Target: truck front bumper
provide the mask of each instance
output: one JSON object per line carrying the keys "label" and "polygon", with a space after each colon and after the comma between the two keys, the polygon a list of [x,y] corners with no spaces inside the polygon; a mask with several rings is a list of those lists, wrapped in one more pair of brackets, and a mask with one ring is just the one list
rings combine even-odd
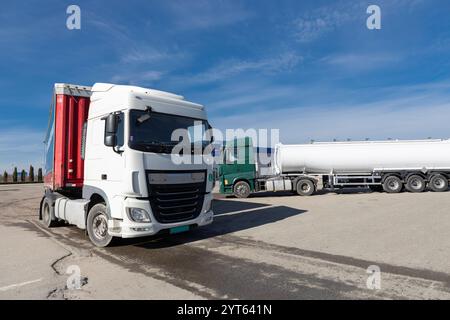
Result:
{"label": "truck front bumper", "polygon": [[[212,223],[214,214],[211,208],[212,197],[212,193],[205,195],[205,199],[201,213],[196,219],[173,223],[161,223],[156,220],[152,212],[149,200],[142,200],[131,198],[126,198],[124,201],[122,220],[116,219],[110,219],[108,222],[108,231],[110,235],[123,238],[131,238],[149,236],[157,234],[165,230],[170,230],[170,229],[183,226],[198,227],[204,226]],[[129,208],[137,208],[144,209],[149,214],[151,221],[146,223],[132,221],[127,212]]]}

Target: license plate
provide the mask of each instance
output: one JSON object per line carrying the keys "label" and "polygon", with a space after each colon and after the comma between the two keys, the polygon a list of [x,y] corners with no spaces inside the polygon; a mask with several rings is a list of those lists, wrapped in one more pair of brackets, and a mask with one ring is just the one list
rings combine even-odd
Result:
{"label": "license plate", "polygon": [[188,226],[178,226],[180,227],[175,227],[170,229],[170,234],[175,234],[183,232],[189,231],[190,227]]}

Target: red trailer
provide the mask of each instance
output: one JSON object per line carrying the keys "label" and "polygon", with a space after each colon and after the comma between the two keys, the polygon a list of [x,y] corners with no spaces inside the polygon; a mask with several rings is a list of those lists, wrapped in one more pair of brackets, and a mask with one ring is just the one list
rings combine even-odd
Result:
{"label": "red trailer", "polygon": [[65,84],[55,84],[54,91],[45,143],[46,149],[44,180],[45,188],[56,191],[79,189],[83,186],[84,164],[84,145],[86,133],[86,123],[88,116],[90,101],[91,91],[90,87]]}

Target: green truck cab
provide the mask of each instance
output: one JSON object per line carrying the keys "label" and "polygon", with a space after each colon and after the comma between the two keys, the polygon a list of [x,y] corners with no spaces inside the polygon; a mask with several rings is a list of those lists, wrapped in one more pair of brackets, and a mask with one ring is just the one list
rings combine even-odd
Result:
{"label": "green truck cab", "polygon": [[273,165],[275,158],[273,149],[267,148],[254,147],[250,137],[246,137],[225,142],[222,148],[222,162],[218,167],[218,177],[221,194],[229,195],[233,195],[239,198],[247,198],[251,193],[264,192],[291,191],[303,196],[308,196],[313,194],[317,189],[317,178],[300,173],[284,175],[275,172]]}
{"label": "green truck cab", "polygon": [[222,164],[219,165],[219,179],[220,193],[225,194],[233,194],[240,198],[246,198],[250,193],[255,192],[256,171],[256,165],[254,157],[253,146],[251,138],[248,137],[240,139],[235,139],[224,143],[222,155],[223,155]]}
{"label": "green truck cab", "polygon": [[225,194],[233,194],[239,198],[246,198],[252,193],[261,191],[265,191],[265,180],[274,174],[271,172],[272,149],[268,148],[254,147],[251,137],[246,137],[225,142],[222,148],[222,162],[218,168],[218,172],[220,188],[220,193]]}

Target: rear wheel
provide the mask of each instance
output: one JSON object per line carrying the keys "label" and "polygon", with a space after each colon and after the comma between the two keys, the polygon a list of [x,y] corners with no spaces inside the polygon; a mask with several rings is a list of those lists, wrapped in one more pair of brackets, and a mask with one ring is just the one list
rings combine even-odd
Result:
{"label": "rear wheel", "polygon": [[315,186],[313,182],[311,180],[307,179],[300,179],[297,183],[296,188],[297,194],[303,196],[309,196],[313,194],[315,190]]}
{"label": "rear wheel", "polygon": [[111,244],[113,238],[108,232],[108,223],[107,208],[104,203],[100,203],[93,206],[90,210],[88,214],[87,221],[87,231],[90,239],[92,243],[99,247],[105,247]]}
{"label": "rear wheel", "polygon": [[45,227],[49,228],[54,227],[57,223],[54,219],[54,208],[52,205],[51,201],[47,198],[45,198],[42,205],[42,221]]}
{"label": "rear wheel", "polygon": [[238,181],[234,186],[234,190],[233,188],[234,195],[238,198],[247,198],[250,194],[250,185],[245,181]]}
{"label": "rear wheel", "polygon": [[449,182],[448,184],[448,179],[444,176],[440,174],[436,175],[434,175],[430,180],[429,185],[430,189],[435,192],[443,192],[448,190]]}
{"label": "rear wheel", "polygon": [[396,176],[390,176],[386,178],[383,183],[383,189],[388,193],[397,193],[401,192],[402,188],[403,188],[403,184],[400,178]]}
{"label": "rear wheel", "polygon": [[419,193],[424,191],[426,186],[425,180],[422,176],[418,175],[412,175],[407,179],[406,184],[406,189],[411,192],[415,193]]}

